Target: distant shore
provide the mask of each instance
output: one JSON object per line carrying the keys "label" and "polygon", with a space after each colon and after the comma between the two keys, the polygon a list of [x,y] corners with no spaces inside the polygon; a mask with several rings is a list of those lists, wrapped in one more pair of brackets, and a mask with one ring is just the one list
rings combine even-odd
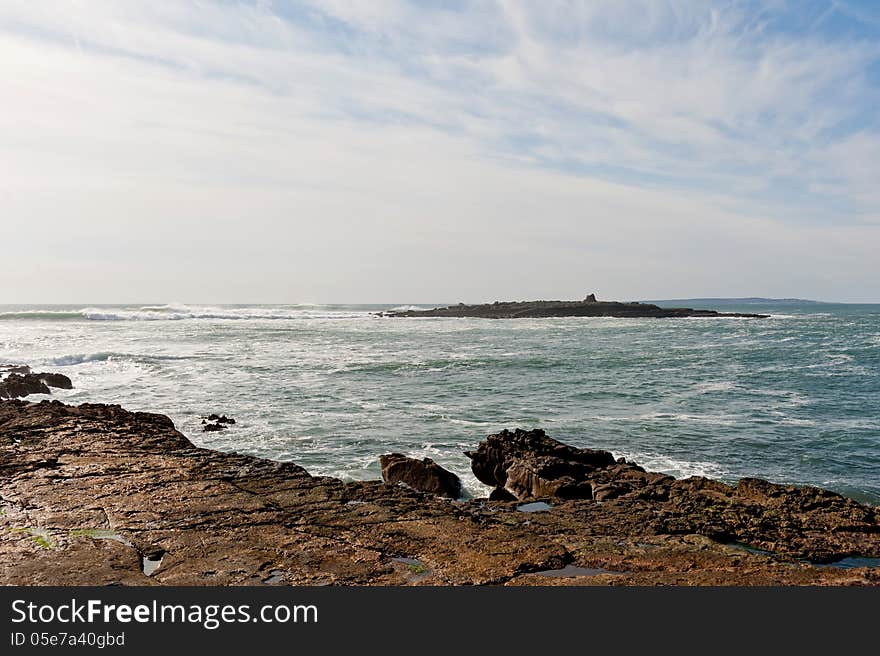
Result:
{"label": "distant shore", "polygon": [[591,293],[582,301],[519,301],[469,305],[462,303],[450,306],[425,310],[405,310],[380,312],[379,316],[396,318],[433,317],[486,318],[499,319],[566,317],[660,318],[684,318],[689,317],[712,318],[716,317],[743,318],[769,318],[770,315],[734,312],[728,313],[704,309],[661,307],[650,303],[636,302],[600,301]]}

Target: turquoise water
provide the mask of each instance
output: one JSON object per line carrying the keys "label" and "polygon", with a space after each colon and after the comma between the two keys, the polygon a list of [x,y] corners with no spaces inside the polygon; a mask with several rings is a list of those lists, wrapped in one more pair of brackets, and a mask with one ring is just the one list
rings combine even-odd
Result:
{"label": "turquoise water", "polygon": [[[732,481],[743,476],[825,486],[876,504],[880,496],[880,305],[843,305],[784,302],[726,303],[711,301],[689,305],[773,314],[771,319],[620,319],[586,318],[496,321],[472,319],[382,319],[369,314],[392,306],[62,306],[24,307],[0,306],[0,362],[18,362],[70,375],[77,389],[55,392],[53,397],[72,402],[99,401],[168,414],[185,434],[201,445],[297,462],[313,472],[355,479],[379,478],[378,455],[392,451],[431,457],[461,475],[471,492],[483,493],[461,452],[501,428],[542,427],[552,436],[576,445],[610,449],[647,467],[679,476],[701,474]],[[231,414],[239,423],[223,433],[202,433],[199,415],[212,412]]]}

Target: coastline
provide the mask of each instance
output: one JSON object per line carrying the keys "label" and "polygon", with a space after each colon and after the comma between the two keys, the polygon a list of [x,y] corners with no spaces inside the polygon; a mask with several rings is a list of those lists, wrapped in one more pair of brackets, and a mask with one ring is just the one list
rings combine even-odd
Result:
{"label": "coastline", "polygon": [[455,305],[430,309],[410,309],[381,312],[377,316],[395,318],[413,318],[426,317],[508,319],[581,317],[640,318],[732,318],[763,319],[770,318],[770,315],[740,312],[720,312],[715,310],[680,307],[664,307],[644,302],[601,301],[596,299],[595,294],[590,294],[584,300],[568,301],[511,301],[469,305],[462,303]]}
{"label": "coastline", "polygon": [[[716,585],[879,585],[880,568],[856,566],[880,557],[880,510],[832,492],[744,479],[734,486],[699,477],[680,479],[648,472],[632,463],[599,461],[565,471],[573,486],[549,476],[555,458],[584,465],[584,452],[551,440],[547,452],[525,451],[510,461],[503,445],[505,480],[526,463],[528,488],[519,499],[452,501],[380,481],[346,483],[334,478],[313,476],[299,465],[195,447],[164,415],[130,412],[114,405],[0,400],[0,583],[27,585]],[[495,452],[489,447],[513,443],[509,433],[482,441],[475,453]],[[525,497],[540,505],[524,513]],[[603,484],[618,491],[600,498]]]}

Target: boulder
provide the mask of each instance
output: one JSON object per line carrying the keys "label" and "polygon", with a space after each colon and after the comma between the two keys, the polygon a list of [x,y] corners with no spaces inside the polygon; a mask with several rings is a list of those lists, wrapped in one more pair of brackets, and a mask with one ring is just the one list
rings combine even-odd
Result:
{"label": "boulder", "polygon": [[227,417],[226,415],[220,415],[213,413],[207,416],[203,416],[203,419],[221,424],[229,424],[231,425],[236,423],[235,419],[231,417]]}
{"label": "boulder", "polygon": [[50,390],[40,377],[32,373],[24,374],[11,373],[4,379],[0,383],[0,398],[11,399],[23,397],[33,394],[51,394]]}
{"label": "boulder", "polygon": [[576,448],[550,438],[540,429],[528,431],[518,429],[513,432],[506,430],[490,436],[479,444],[477,451],[464,453],[471,459],[472,471],[480,481],[495,488],[502,488],[519,500],[552,496],[563,498],[592,498],[591,477],[596,471],[616,465],[613,455],[606,451]]}
{"label": "boulder", "polygon": [[387,484],[395,484],[402,483],[415,490],[453,499],[460,498],[462,491],[461,481],[457,475],[445,469],[428,457],[420,460],[396,453],[379,456],[383,480]]}
{"label": "boulder", "polygon": [[70,379],[70,378],[65,375],[57,373],[38,373],[33,375],[37,377],[41,380],[48,386],[53,388],[68,389],[74,388]]}

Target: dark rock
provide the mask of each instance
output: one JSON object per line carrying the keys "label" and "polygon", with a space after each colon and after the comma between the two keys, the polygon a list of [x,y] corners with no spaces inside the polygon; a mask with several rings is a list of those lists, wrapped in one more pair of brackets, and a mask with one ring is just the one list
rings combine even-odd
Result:
{"label": "dark rock", "polygon": [[504,488],[499,486],[494,488],[491,492],[488,498],[491,501],[516,501],[517,499],[514,495],[509,492]]}
{"label": "dark rock", "polygon": [[50,387],[72,389],[73,385],[68,377],[62,374],[52,373],[32,373],[27,365],[2,365],[0,369],[0,374],[7,373],[6,377],[0,381],[0,398],[17,398],[27,396],[31,394],[51,394]]}
{"label": "dark rock", "polygon": [[213,413],[203,418],[209,421],[213,421],[222,424],[229,424],[231,425],[236,423],[236,419],[229,417],[225,415],[219,415]]}
{"label": "dark rock", "polygon": [[502,487],[519,500],[552,496],[563,498],[592,498],[592,487],[588,477],[594,470],[616,464],[611,452],[571,447],[549,437],[540,429],[529,431],[518,429],[513,432],[506,430],[491,436],[479,444],[477,451],[465,453],[471,460],[472,471],[480,481],[493,487]]}
{"label": "dark rock", "polygon": [[461,497],[462,487],[458,476],[442,467],[429,458],[420,460],[408,457],[398,453],[379,456],[383,480],[389,484],[395,484],[402,483],[415,490],[454,499]]}
{"label": "dark rock", "polygon": [[204,424],[202,428],[203,432],[214,432],[226,430],[226,426],[222,424],[218,423],[208,423]]}
{"label": "dark rock", "polygon": [[57,373],[38,373],[32,375],[35,375],[47,385],[52,388],[69,389],[73,388],[70,378],[65,375]]}
{"label": "dark rock", "polygon": [[50,394],[51,392],[49,388],[40,377],[32,373],[24,374],[11,373],[4,379],[0,383],[0,398],[11,399],[23,397],[33,394]]}
{"label": "dark rock", "polygon": [[566,317],[578,317],[664,318],[705,317],[769,318],[769,315],[742,313],[722,313],[717,311],[686,308],[662,308],[654,304],[633,302],[627,303],[612,301],[597,301],[593,293],[583,300],[575,301],[535,301],[495,302],[490,304],[466,305],[462,304],[425,310],[388,311],[378,314],[389,317],[465,317],[502,319],[525,318]]}

